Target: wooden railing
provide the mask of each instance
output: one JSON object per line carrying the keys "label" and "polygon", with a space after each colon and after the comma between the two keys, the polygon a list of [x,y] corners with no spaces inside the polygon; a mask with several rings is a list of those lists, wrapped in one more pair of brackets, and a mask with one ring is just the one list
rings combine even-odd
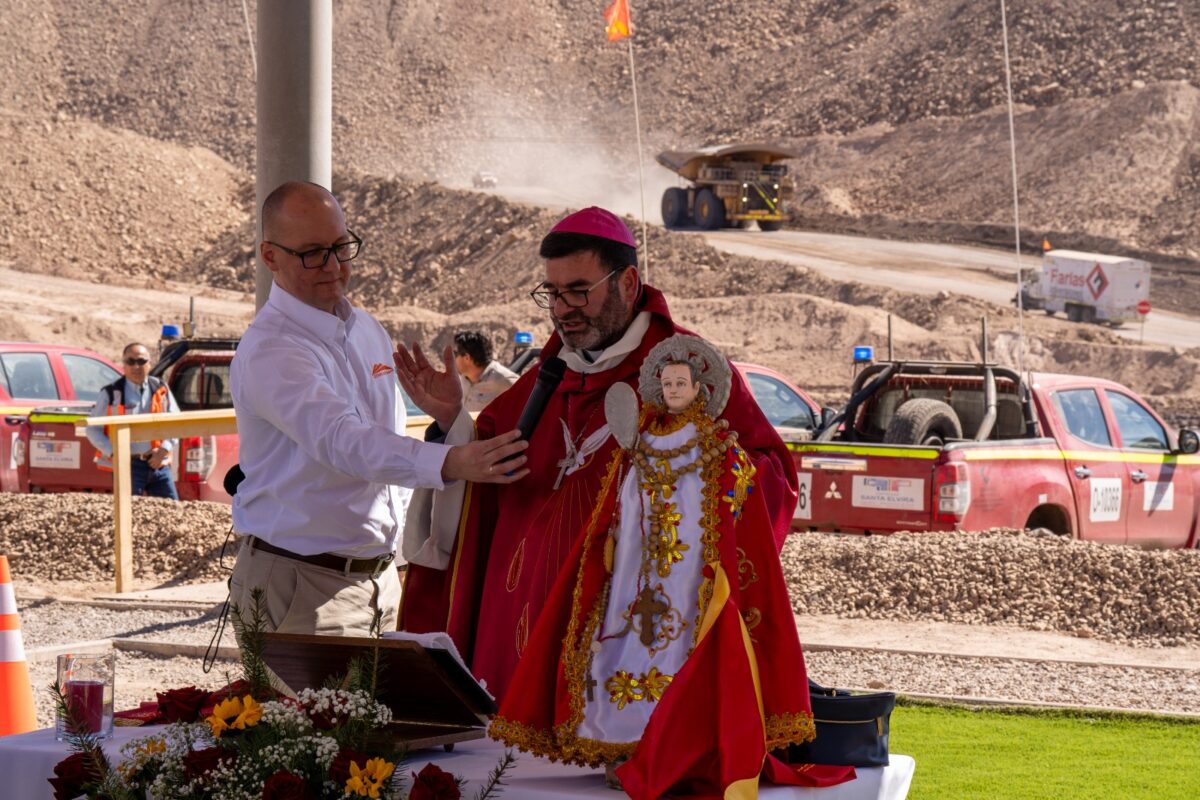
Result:
{"label": "wooden railing", "polygon": [[[119,593],[132,590],[133,575],[131,474],[132,468],[131,443],[137,442],[193,436],[210,436],[238,433],[234,409],[221,409],[183,412],[96,417],[80,420],[75,424],[81,433],[89,426],[107,426],[113,447],[114,484],[113,488],[115,591]],[[173,452],[172,457],[179,458],[181,454]]]}
{"label": "wooden railing", "polygon": [[[176,439],[189,436],[210,436],[238,433],[234,409],[222,409],[169,413],[96,417],[78,420],[75,424],[81,435],[88,426],[108,426],[113,447],[114,485],[113,494],[115,591],[119,593],[132,590],[133,570],[132,531],[131,442],[161,439]],[[423,416],[408,416],[406,430],[409,436],[421,439],[432,418]],[[172,453],[173,457],[181,457],[180,453]]]}

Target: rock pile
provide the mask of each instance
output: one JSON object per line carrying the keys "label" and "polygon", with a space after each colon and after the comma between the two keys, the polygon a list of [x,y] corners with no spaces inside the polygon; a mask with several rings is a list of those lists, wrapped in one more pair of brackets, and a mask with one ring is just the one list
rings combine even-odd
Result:
{"label": "rock pile", "polygon": [[[0,492],[0,553],[7,554],[14,575],[53,581],[105,581],[114,576],[112,497],[99,494],[49,494],[27,495]],[[216,580],[225,576],[218,564],[222,544],[231,525],[230,506],[204,502],[175,502],[156,498],[134,497],[133,502],[133,557],[134,577],[139,580],[178,581]]]}
{"label": "rock pile", "polygon": [[1139,645],[1162,646],[1200,644],[1200,551],[1152,551],[1066,539],[1051,534],[998,530],[981,533],[919,533],[866,537],[807,534],[790,537],[782,556],[793,605],[797,613],[835,614],[839,617],[931,621],[994,625],[1003,624]]}
{"label": "rock pile", "polygon": [[[1193,645],[1200,643],[1200,551],[1150,551],[1062,539],[1052,535],[1000,530],[969,534],[918,533],[868,537],[804,534],[790,536],[781,558],[796,613],[832,614],[845,618],[896,619],[1014,626],[1148,646]],[[43,580],[104,581],[113,575],[111,499],[103,495],[0,495],[0,552],[8,555],[14,574]],[[220,580],[219,553],[230,525],[229,506],[198,502],[181,503],[134,497],[134,577],[150,581]]]}

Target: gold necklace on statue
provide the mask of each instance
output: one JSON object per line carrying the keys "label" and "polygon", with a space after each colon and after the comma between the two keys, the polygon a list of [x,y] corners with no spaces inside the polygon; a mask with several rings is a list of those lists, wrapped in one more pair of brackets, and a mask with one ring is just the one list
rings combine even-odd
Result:
{"label": "gold necklace on statue", "polygon": [[[650,511],[645,517],[649,524],[649,530],[644,540],[642,572],[648,577],[650,561],[655,562],[656,573],[661,577],[669,577],[673,564],[683,560],[684,554],[691,547],[680,541],[677,526],[681,519],[676,503],[670,502],[677,480],[724,456],[725,452],[736,443],[736,433],[731,433],[723,439],[716,435],[717,431],[728,429],[728,420],[714,421],[704,413],[701,406],[695,404],[674,417],[674,423],[683,422],[673,430],[679,430],[690,421],[696,425],[696,434],[683,444],[672,448],[656,449],[639,437],[632,456],[641,488],[649,500]],[[676,468],[671,466],[671,460],[691,451],[698,446],[702,451],[693,461]]]}

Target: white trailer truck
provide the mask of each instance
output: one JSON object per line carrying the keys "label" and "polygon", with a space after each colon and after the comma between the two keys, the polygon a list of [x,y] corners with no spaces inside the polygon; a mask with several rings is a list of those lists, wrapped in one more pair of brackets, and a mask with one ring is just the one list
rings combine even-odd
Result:
{"label": "white trailer truck", "polygon": [[1029,309],[1044,309],[1048,316],[1063,311],[1072,322],[1104,322],[1115,326],[1138,319],[1137,307],[1140,301],[1149,301],[1151,268],[1147,262],[1138,259],[1068,250],[1051,250],[1044,253],[1042,269],[1036,281],[1026,283],[1022,288],[1023,306]]}

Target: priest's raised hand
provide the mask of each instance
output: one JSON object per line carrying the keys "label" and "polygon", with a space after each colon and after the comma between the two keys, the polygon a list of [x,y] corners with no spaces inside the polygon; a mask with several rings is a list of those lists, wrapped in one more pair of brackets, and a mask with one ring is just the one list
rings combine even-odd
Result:
{"label": "priest's raised hand", "polygon": [[402,343],[393,355],[399,382],[414,404],[436,421],[443,432],[448,431],[462,408],[463,396],[461,383],[451,347],[447,346],[442,353],[445,370],[439,370],[428,360],[419,344],[414,342],[411,347],[411,353]]}
{"label": "priest's raised hand", "polygon": [[[398,379],[411,400],[423,411],[433,418],[443,433],[449,431],[462,409],[462,390],[451,347],[447,346],[443,352],[443,370],[437,369],[424,354],[419,344],[413,342],[411,352],[401,344],[393,355]],[[521,454],[529,444],[521,438],[518,429],[489,439],[475,441],[453,447],[446,456],[441,475],[445,481],[464,480],[477,483],[512,483],[525,477],[530,470],[524,467],[527,457]]]}

